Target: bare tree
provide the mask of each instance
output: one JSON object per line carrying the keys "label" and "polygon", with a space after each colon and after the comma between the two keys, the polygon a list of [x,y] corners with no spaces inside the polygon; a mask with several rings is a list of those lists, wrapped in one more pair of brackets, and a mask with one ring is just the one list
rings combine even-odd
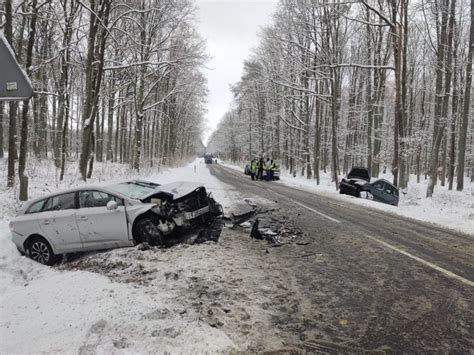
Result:
{"label": "bare tree", "polygon": [[[471,0],[471,11],[469,43],[468,55],[466,64],[466,68],[464,92],[464,101],[459,139],[458,154],[458,161],[457,182],[456,191],[462,191],[464,187],[465,160],[467,136],[467,132],[469,121],[470,103],[472,87],[472,69],[474,50],[474,1]],[[472,116],[471,118],[471,126],[472,124]]]}

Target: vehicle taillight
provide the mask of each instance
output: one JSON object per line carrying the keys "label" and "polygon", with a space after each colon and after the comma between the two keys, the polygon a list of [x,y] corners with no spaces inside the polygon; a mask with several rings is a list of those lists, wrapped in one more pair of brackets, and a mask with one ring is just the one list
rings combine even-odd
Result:
{"label": "vehicle taillight", "polygon": [[9,228],[11,232],[13,229],[13,222],[9,222]]}

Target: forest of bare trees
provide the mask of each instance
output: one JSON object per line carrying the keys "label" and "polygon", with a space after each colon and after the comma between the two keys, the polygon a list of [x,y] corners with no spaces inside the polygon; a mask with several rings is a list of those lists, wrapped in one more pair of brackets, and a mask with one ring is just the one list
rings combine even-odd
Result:
{"label": "forest of bare trees", "polygon": [[77,164],[82,178],[86,180],[93,173],[94,161],[109,161],[129,164],[138,171],[143,166],[158,166],[191,156],[200,142],[207,89],[206,79],[202,70],[207,59],[204,42],[195,31],[195,4],[188,0],[131,0],[123,1],[101,0],[1,0],[0,5],[0,28],[13,50],[19,63],[31,79],[35,94],[29,101],[0,103],[0,157],[8,156],[8,186],[20,183],[20,200],[28,199],[28,178],[25,170],[29,157],[54,160],[62,180],[66,164]]}
{"label": "forest of bare trees", "polygon": [[231,161],[247,160],[264,156],[279,160],[290,173],[303,175],[319,184],[321,171],[330,172],[336,186],[340,175],[354,166],[367,166],[375,178],[383,172],[392,173],[394,185],[405,188],[411,175],[428,180],[427,197],[432,195],[437,184],[462,191],[466,175],[474,180],[474,137],[471,93],[472,89],[472,61],[474,41],[474,1],[454,0],[427,0],[315,1],[281,0],[271,25],[261,30],[259,45],[245,62],[241,80],[233,86],[234,102],[215,133],[211,136],[208,149]]}

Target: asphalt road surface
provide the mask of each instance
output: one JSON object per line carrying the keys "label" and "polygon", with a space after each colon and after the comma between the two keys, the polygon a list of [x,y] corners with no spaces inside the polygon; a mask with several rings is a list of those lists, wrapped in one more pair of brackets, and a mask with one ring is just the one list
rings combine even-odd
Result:
{"label": "asphalt road surface", "polygon": [[286,186],[280,183],[255,181],[237,171],[214,164],[209,166],[212,175],[249,197],[260,197],[274,202],[278,209],[276,214],[289,219],[303,231],[309,243],[303,247],[287,246],[270,250],[275,272],[286,274],[282,279],[288,292],[279,294],[275,302],[281,304],[281,311],[272,320],[275,331],[297,334],[307,350],[335,352],[379,351],[383,353],[418,352],[469,353],[474,351],[474,237],[443,228],[358,205],[356,200],[349,202]]}

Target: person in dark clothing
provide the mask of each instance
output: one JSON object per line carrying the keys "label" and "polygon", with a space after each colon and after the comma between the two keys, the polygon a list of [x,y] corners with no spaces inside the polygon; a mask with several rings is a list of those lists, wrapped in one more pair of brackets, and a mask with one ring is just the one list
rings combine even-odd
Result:
{"label": "person in dark clothing", "polygon": [[271,181],[271,167],[272,165],[269,158],[268,157],[265,163],[264,164],[264,168],[266,173],[265,177],[267,182],[268,181]]}
{"label": "person in dark clothing", "polygon": [[260,158],[259,162],[258,163],[257,180],[261,180],[263,178],[264,162],[263,158]]}

